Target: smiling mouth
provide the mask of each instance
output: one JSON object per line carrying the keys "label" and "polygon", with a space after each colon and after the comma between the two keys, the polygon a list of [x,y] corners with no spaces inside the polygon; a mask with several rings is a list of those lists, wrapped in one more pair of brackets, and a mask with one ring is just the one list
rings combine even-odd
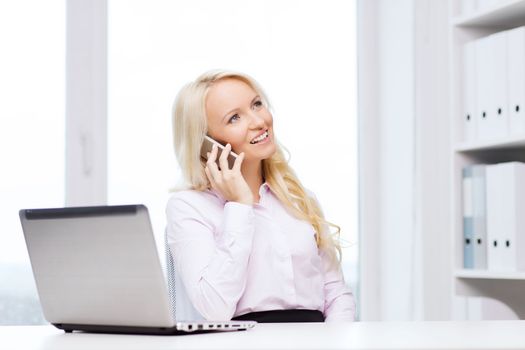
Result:
{"label": "smiling mouth", "polygon": [[260,142],[265,140],[265,139],[269,137],[269,133],[267,129],[263,134],[256,138],[251,141],[250,140],[250,144],[256,144]]}

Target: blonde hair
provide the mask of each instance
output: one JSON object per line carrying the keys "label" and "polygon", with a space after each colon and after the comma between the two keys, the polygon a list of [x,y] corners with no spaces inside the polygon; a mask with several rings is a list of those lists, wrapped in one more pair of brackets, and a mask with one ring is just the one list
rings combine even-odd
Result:
{"label": "blonde hair", "polygon": [[[173,139],[176,156],[181,168],[184,183],[174,190],[188,189],[202,191],[212,188],[204,171],[205,162],[200,155],[200,149],[207,131],[207,122],[205,106],[207,94],[211,86],[216,82],[223,79],[236,79],[249,85],[261,98],[264,105],[270,108],[269,101],[263,90],[255,80],[247,75],[239,72],[214,70],[204,73],[193,82],[186,84],[177,95],[173,108]],[[315,197],[309,196],[283,154],[285,147],[276,142],[276,151],[270,158],[262,160],[263,173],[266,181],[274,194],[295,217],[310,222],[314,229],[316,241],[318,248],[328,254],[333,264],[341,260],[341,248],[338,242],[340,227],[325,220]],[[329,233],[328,226],[336,227],[336,231],[333,235]]]}

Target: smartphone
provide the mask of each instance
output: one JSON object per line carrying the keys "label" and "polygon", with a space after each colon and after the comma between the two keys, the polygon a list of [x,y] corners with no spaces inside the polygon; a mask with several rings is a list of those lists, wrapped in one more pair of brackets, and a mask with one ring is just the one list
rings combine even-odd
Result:
{"label": "smartphone", "polygon": [[[208,160],[207,152],[212,152],[213,143],[217,145],[218,149],[216,160],[216,162],[220,170],[219,157],[221,156],[222,152],[226,147],[220,143],[207,135],[206,134],[201,149],[201,156],[204,160]],[[236,159],[239,156],[231,150],[227,158],[228,164],[230,169],[232,168]]]}

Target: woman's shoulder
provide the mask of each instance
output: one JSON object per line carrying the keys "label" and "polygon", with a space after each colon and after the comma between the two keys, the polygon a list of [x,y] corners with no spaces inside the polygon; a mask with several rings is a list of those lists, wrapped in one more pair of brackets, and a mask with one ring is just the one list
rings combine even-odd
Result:
{"label": "woman's shoulder", "polygon": [[173,192],[169,198],[166,205],[165,212],[168,222],[168,235],[173,234],[172,224],[181,225],[190,224],[197,222],[204,225],[213,230],[220,218],[220,214],[222,210],[220,202],[218,201],[213,192],[206,190],[204,191],[183,189]]}
{"label": "woman's shoulder", "polygon": [[185,190],[180,190],[173,192],[168,201],[167,205],[168,209],[172,209],[183,206],[189,206],[195,208],[200,208],[218,205],[220,204],[220,200],[216,194],[209,190],[200,191],[196,190],[187,189]]}
{"label": "woman's shoulder", "polygon": [[200,202],[204,201],[208,202],[216,197],[212,191],[208,190],[202,190],[204,191],[188,189],[184,189],[182,190],[178,190],[172,193],[167,203],[174,201]]}

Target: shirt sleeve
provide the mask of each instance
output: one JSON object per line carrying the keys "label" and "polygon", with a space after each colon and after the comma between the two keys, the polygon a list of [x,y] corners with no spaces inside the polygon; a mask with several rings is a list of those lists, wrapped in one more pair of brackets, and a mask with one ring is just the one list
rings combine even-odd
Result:
{"label": "shirt sleeve", "polygon": [[332,262],[329,256],[324,252],[320,252],[324,274],[324,310],[325,322],[350,322],[355,320],[355,310],[356,308],[353,293],[345,283],[339,262]]}
{"label": "shirt sleeve", "polygon": [[[340,263],[331,259],[330,255],[321,249],[318,250],[321,257],[324,280],[324,310],[325,322],[350,322],[355,320],[355,313],[356,307],[354,297],[352,291],[345,283]],[[323,216],[322,208],[315,194],[311,191],[307,189],[307,194],[316,201]],[[326,235],[329,231],[329,225],[324,225],[323,230]]]}
{"label": "shirt sleeve", "polygon": [[246,272],[255,230],[255,220],[252,206],[235,202],[226,202],[223,211],[223,231],[220,240],[216,240],[211,222],[205,218],[203,207],[186,199],[176,197],[169,200],[166,211],[168,222],[168,243],[173,252],[175,267],[194,306],[205,319],[218,321],[229,320],[233,317],[237,303],[244,292],[247,276]]}

